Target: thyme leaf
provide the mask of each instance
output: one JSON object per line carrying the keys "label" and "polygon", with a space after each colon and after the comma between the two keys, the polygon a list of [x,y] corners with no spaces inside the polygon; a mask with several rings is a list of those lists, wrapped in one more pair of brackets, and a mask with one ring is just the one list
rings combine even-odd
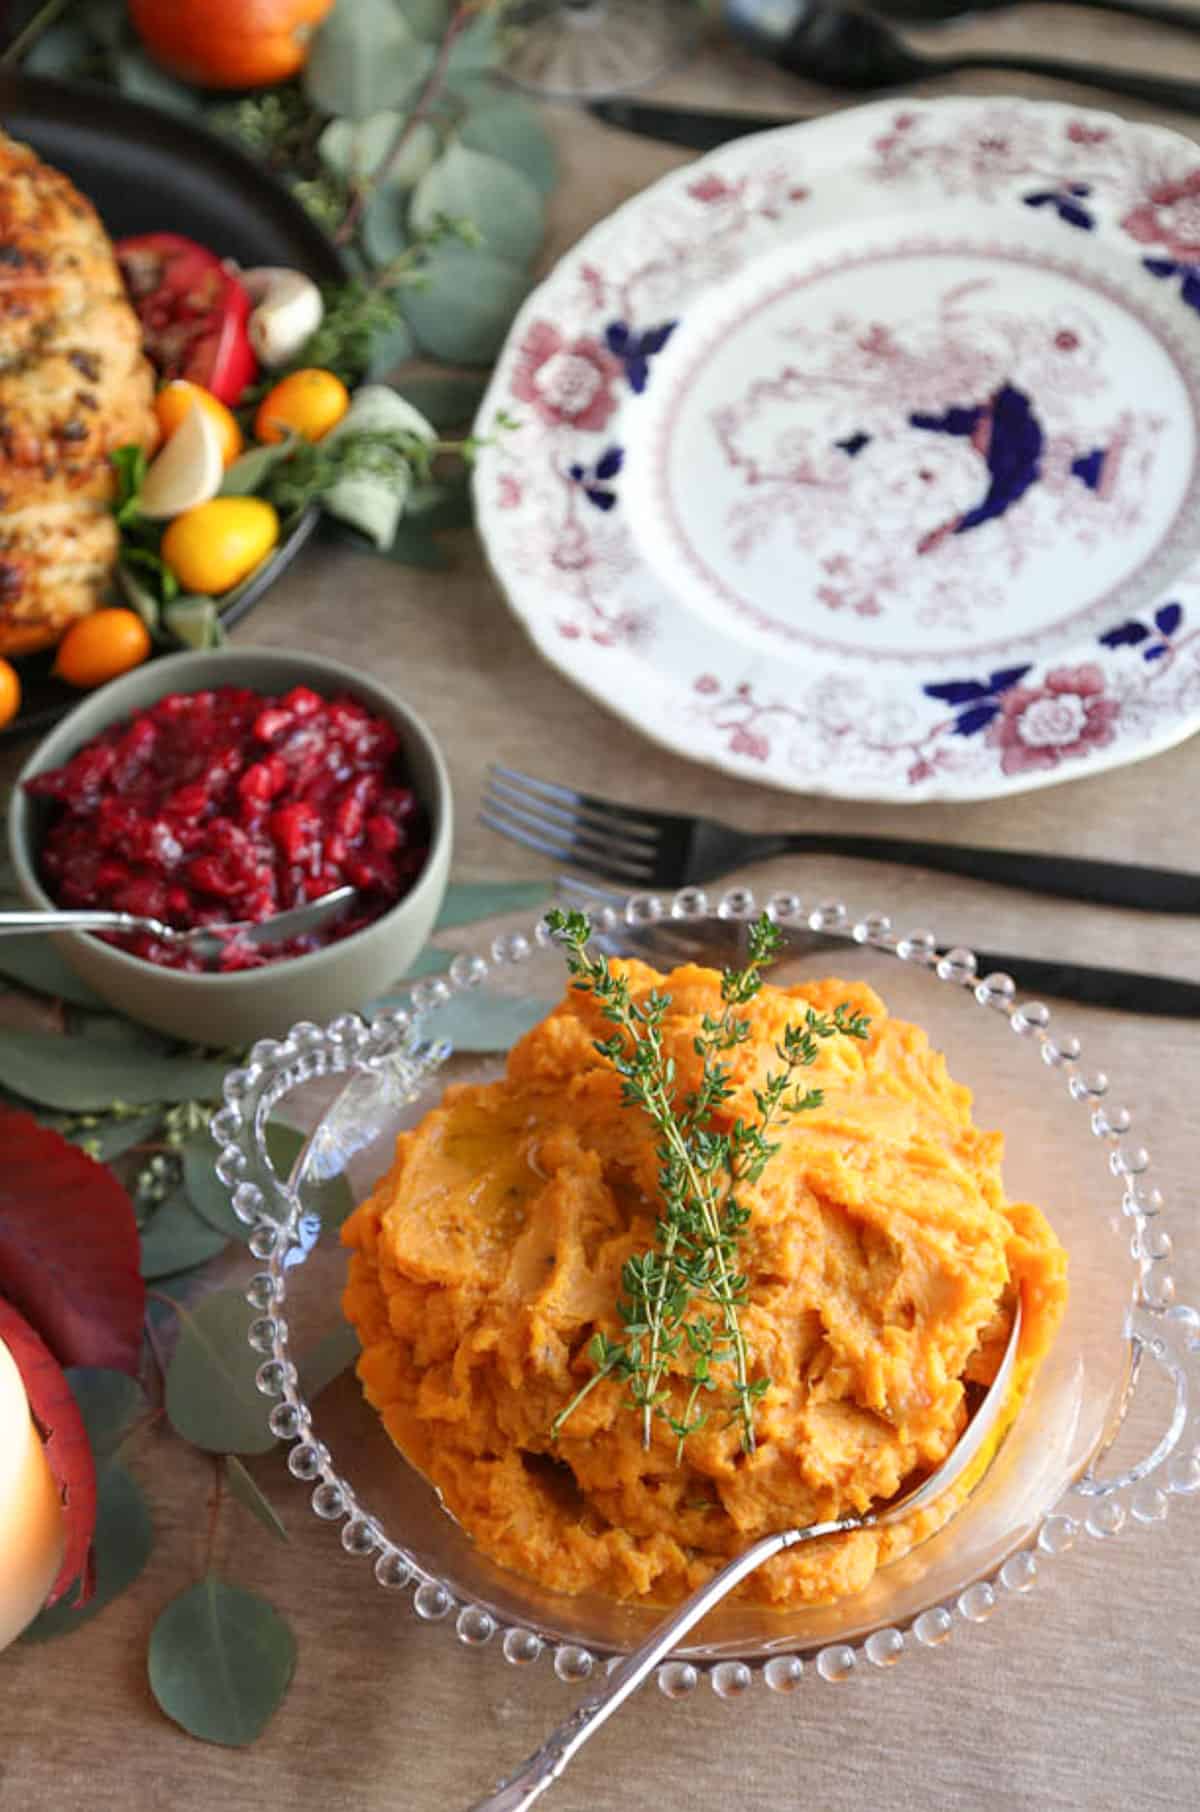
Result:
{"label": "thyme leaf", "polygon": [[[674,1062],[664,1051],[663,1029],[672,999],[657,989],[635,1001],[627,979],[589,951],[590,925],[586,913],[555,910],[547,915],[548,926],[562,946],[575,989],[593,995],[615,1032],[594,1047],[621,1079],[623,1104],[641,1109],[656,1131],[660,1208],[653,1247],[626,1259],[617,1308],[622,1338],[596,1333],[587,1349],[595,1371],[551,1423],[555,1440],[570,1417],[603,1378],[621,1379],[642,1422],[643,1447],[649,1448],[656,1417],[676,1435],[676,1463],[682,1460],[687,1438],[708,1423],[708,1398],[721,1393],[746,1453],[755,1451],[755,1410],[772,1381],[755,1370],[739,1314],[748,1298],[748,1281],[739,1268],[739,1246],[752,1214],[740,1192],[756,1184],[780,1145],[771,1135],[784,1119],[810,1112],[822,1105],[822,1091],[798,1087],[796,1073],[815,1064],[821,1043],[837,1036],[866,1038],[870,1020],[842,1003],[829,1016],[807,1008],[802,1020],[788,1026],[775,1050],[780,1063],[754,1092],[756,1120],[730,1119],[725,1107],[735,1092],[728,1056],[751,1037],[751,1022],[743,1011],[761,990],[763,974],[782,945],[782,934],[766,914],[750,927],[746,967],[723,972],[720,1014],[704,1016],[693,1046],[702,1068],[695,1087],[683,1094]],[[682,1414],[675,1414],[667,1372],[678,1357],[689,1364]]]}

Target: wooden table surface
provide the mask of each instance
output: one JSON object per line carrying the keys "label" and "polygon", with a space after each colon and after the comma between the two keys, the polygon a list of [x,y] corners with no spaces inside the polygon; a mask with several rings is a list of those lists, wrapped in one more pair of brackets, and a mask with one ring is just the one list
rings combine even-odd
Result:
{"label": "wooden table surface", "polygon": [[[838,1689],[813,1682],[789,1700],[756,1688],[733,1706],[703,1688],[677,1706],[646,1690],[582,1756],[548,1803],[568,1812],[731,1805],[743,1812],[858,1812],[873,1806],[925,1812],[1148,1812],[1194,1804],[1200,1752],[1200,1502],[1177,1500],[1166,1526],[1084,1546],[1048,1569],[1030,1599],[885,1676],[869,1668]],[[256,1465],[290,1528],[287,1548],[242,1514],[224,1517],[220,1562],[228,1578],[265,1592],[299,1634],[298,1671],[286,1702],[256,1746],[240,1753],[198,1744],[160,1716],[146,1688],[145,1641],[159,1609],[202,1570],[210,1466],[168,1437],[141,1449],[135,1464],[151,1495],[158,1537],[150,1567],[133,1590],[66,1642],[0,1654],[0,1809],[4,1812],[119,1812],[168,1804],[183,1812],[287,1806],[294,1812],[455,1812],[528,1751],[569,1708],[568,1693],[544,1663],[523,1674],[400,1611],[315,1518],[275,1455]],[[329,651],[375,672],[418,703],[448,754],[458,805],[456,877],[530,876],[540,865],[473,824],[482,775],[490,758],[650,804],[703,808],[753,827],[809,824],[1195,866],[1200,738],[1146,763],[992,803],[895,808],[787,797],[665,755],[549,670],[532,651],[464,534],[454,572],[430,576],[331,546],[315,546],[236,635],[237,641]],[[1032,900],[910,871],[815,860],[799,874],[780,863],[747,878],[890,910],[901,925],[932,925],[944,939],[1200,976],[1195,923]],[[1193,1194],[1200,1163],[1197,1039],[1194,1026],[1072,1010],[1072,1022],[1120,1068],[1176,1218],[1179,1298],[1200,1302]],[[1200,78],[1200,40],[1082,10],[1040,6],[953,27],[928,43],[1073,53]],[[591,224],[684,157],[603,128],[567,107],[549,110],[563,161],[546,264]],[[662,99],[803,113],[829,110],[832,101],[724,46],[711,49],[653,91]],[[1095,95],[1048,84],[975,76],[962,91],[1066,95],[1096,105]],[[1196,122],[1156,115],[1188,133]]]}

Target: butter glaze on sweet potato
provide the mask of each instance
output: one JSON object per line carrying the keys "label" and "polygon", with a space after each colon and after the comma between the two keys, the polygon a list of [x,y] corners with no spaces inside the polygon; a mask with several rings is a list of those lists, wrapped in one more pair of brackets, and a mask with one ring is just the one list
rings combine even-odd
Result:
{"label": "butter glaze on sweet potato", "polygon": [[[990,1382],[1005,1347],[1016,1285],[1025,1293],[1018,1389],[1027,1388],[1066,1307],[1066,1255],[1037,1208],[1005,1199],[1000,1172],[1002,1136],[973,1126],[969,1090],[953,1082],[921,1028],[894,1019],[868,986],[833,979],[788,989],[764,988],[750,1010],[754,1037],[732,1055],[737,1092],[722,1112],[749,1118],[784,1028],[810,1005],[826,1013],[843,1000],[872,1020],[868,1040],[830,1039],[803,1081],[825,1090],[824,1106],[790,1121],[758,1185],[742,1192],[753,1214],[740,1248],[751,1297],[740,1315],[757,1375],[772,1379],[756,1413],[757,1451],[748,1456],[719,1408],[676,1463],[674,1434],[659,1421],[649,1453],[622,1384],[606,1379],[573,1413],[554,1443],[551,1422],[593,1370],[586,1347],[598,1328],[616,1336],[621,1264],[654,1240],[656,1167],[653,1130],[638,1110],[621,1106],[619,1080],[592,1048],[610,1030],[590,996],[573,992],[511,1051],[503,1081],[448,1087],[441,1104],[398,1140],[394,1165],[343,1229],[352,1254],[343,1306],[364,1344],[358,1375],[396,1445],[440,1490],[448,1508],[495,1561],[557,1589],[668,1602],[688,1592],[759,1534],[868,1508],[941,1462],[966,1422],[965,1386]],[[743,1595],[779,1605],[823,1602],[863,1589],[877,1567],[928,1534],[953,1508],[947,1502],[885,1530],[863,1531],[785,1554],[747,1580]],[[663,978],[643,964],[622,964],[636,996],[660,985],[673,998],[664,1039],[686,1089],[699,1075],[692,1044],[702,1014],[719,1012],[719,975],[691,966]],[[685,1355],[671,1381],[677,1414],[686,1400]]]}

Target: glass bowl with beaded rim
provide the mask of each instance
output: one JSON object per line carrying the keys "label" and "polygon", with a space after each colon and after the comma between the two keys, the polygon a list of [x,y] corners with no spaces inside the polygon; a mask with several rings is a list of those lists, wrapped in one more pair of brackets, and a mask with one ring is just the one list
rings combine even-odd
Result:
{"label": "glass bowl with beaded rim", "polygon": [[[1105,1541],[1127,1525],[1157,1525],[1177,1500],[1200,1492],[1200,1312],[1175,1301],[1168,1212],[1131,1130],[1133,1115],[1091,1052],[1040,1002],[1021,999],[1011,976],[981,975],[969,949],[942,949],[931,932],[898,933],[886,917],[779,893],[757,904],[744,888],[709,897],[692,888],[670,897],[641,896],[592,912],[600,948],[642,956],[663,968],[697,957],[719,967],[733,958],[740,924],[765,907],[785,932],[785,952],[768,979],[788,983],[832,973],[873,984],[895,1015],[924,1025],[955,1077],[973,1089],[977,1124],[1004,1130],[1006,1191],[1039,1202],[1070,1254],[1070,1302],[1057,1339],[997,1456],[962,1508],[936,1535],[878,1572],[865,1591],[832,1604],[784,1611],[733,1601],[719,1607],[657,1674],[667,1697],[685,1696],[706,1673],[719,1695],[737,1697],[760,1671],[768,1689],[786,1693],[806,1678],[841,1681],[857,1668],[884,1669],[912,1650],[961,1639],[1077,1542]],[[213,1121],[218,1166],[260,1267],[248,1283],[250,1347],[272,1432],[289,1445],[288,1466],[318,1517],[337,1527],[343,1549],[363,1559],[363,1590],[389,1590],[424,1620],[519,1667],[548,1655],[561,1679],[577,1682],[644,1638],[661,1611],[592,1595],[564,1596],[492,1564],[442,1506],[436,1490],[397,1453],[349,1369],[311,1403],[304,1394],[299,1363],[316,1341],[339,1325],[345,1259],[335,1228],[319,1224],[322,1179],[345,1175],[359,1200],[390,1164],[395,1136],[435,1104],[446,1081],[498,1077],[505,1058],[452,1054],[455,1003],[479,991],[521,998],[536,1017],[563,994],[563,956],[542,923],[457,955],[446,975],[414,982],[404,1004],[366,1021],[351,1015],[256,1046],[225,1082],[225,1104]],[[263,1135],[267,1119],[286,1100],[288,1118],[311,1132],[289,1178],[272,1171]],[[1119,1021],[1098,1020],[1095,1042],[1116,1044]]]}

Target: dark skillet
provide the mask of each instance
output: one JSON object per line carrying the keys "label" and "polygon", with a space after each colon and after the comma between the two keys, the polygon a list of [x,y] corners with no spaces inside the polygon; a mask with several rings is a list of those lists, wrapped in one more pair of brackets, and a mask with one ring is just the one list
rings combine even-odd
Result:
{"label": "dark skillet", "polygon": [[[97,208],[112,238],[164,229],[180,232],[245,265],[279,264],[301,269],[319,282],[338,282],[346,275],[339,253],[322,231],[278,181],[238,149],[194,123],[106,88],[71,84],[0,69],[0,126],[12,136],[30,144],[46,161],[64,171]],[[2,740],[45,730],[76,702],[80,694],[51,678],[52,653],[19,660],[24,702],[18,717],[0,732]],[[273,555],[222,606],[222,620],[230,626],[248,613],[300,551],[317,523],[312,511],[295,524]]]}

